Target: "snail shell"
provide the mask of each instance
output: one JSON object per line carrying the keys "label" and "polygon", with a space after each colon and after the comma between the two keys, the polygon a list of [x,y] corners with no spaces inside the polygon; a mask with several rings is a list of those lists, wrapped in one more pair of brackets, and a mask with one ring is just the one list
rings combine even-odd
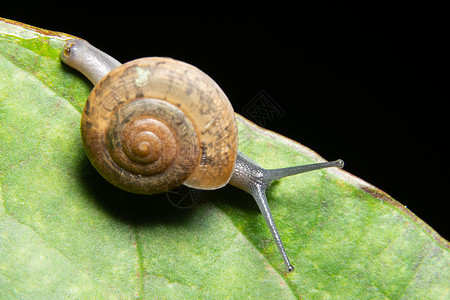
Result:
{"label": "snail shell", "polygon": [[225,94],[211,78],[195,67],[186,63],[168,58],[152,57],[135,60],[119,66],[103,77],[91,92],[82,115],[81,131],[86,152],[93,165],[104,178],[120,188],[134,193],[149,194],[165,192],[181,184],[194,188],[207,190],[220,188],[228,183],[232,174],[237,154],[237,127],[233,109]]}

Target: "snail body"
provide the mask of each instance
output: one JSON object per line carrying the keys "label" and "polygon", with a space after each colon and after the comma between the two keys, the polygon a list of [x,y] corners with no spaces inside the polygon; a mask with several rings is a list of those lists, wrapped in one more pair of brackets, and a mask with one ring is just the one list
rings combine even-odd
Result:
{"label": "snail body", "polygon": [[93,165],[104,178],[114,185],[129,192],[144,194],[152,194],[166,192],[182,184],[196,189],[207,190],[218,189],[229,183],[251,194],[255,199],[273,236],[289,273],[293,270],[272,217],[265,194],[266,189],[272,181],[311,170],[329,167],[344,167],[341,160],[310,165],[270,170],[263,169],[238,150],[238,135],[234,112],[229,100],[217,84],[207,75],[192,65],[171,58],[155,57],[138,59],[121,65],[117,60],[82,40],[75,39],[67,41],[61,54],[62,61],[84,74],[94,85],[82,114],[81,128],[83,143],[88,157]]}

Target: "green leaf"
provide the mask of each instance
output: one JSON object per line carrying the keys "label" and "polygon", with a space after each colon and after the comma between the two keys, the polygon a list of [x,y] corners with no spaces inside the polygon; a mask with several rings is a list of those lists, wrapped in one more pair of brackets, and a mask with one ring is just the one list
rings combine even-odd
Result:
{"label": "green leaf", "polygon": [[[203,193],[204,201],[193,209],[181,210],[172,207],[164,196],[138,196],[118,190],[103,180],[92,167],[84,154],[79,129],[81,109],[92,87],[80,74],[60,63],[59,56],[62,46],[69,35],[51,32],[7,20],[0,19],[0,299],[23,298],[126,298],[276,298],[359,299],[363,298],[442,299],[450,297],[450,244],[407,209],[380,190],[342,170],[332,169],[317,171],[284,179],[272,185],[268,195],[273,214],[289,255],[296,269],[294,273],[286,274],[279,254],[262,217],[250,196],[232,187]],[[240,150],[267,168],[298,165],[322,160],[316,153],[295,142],[260,128],[238,116]]]}

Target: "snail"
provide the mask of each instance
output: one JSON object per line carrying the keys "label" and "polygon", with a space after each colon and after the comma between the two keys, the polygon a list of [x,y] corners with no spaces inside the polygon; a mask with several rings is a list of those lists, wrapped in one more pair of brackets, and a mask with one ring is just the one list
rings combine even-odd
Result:
{"label": "snail", "polygon": [[227,97],[218,85],[206,74],[190,64],[169,58],[161,57],[142,58],[123,64],[81,39],[71,39],[66,42],[61,53],[61,60],[87,77],[94,85],[82,113],[81,130],[85,151],[95,169],[110,183],[128,192],[148,195],[166,192],[180,185],[202,190],[214,190],[230,184],[252,195],[261,211],[278,248],[288,272],[294,270],[282,242],[269,208],[265,192],[272,181],[305,172],[330,167],[343,168],[343,160],[277,169],[264,169],[238,150],[238,134],[234,111]]}

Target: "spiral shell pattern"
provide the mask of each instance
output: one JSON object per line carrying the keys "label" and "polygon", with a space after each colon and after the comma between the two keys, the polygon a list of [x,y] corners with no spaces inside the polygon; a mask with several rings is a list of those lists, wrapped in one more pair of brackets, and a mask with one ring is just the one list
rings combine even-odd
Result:
{"label": "spiral shell pattern", "polygon": [[109,73],[95,87],[88,98],[82,117],[82,136],[87,155],[94,166],[104,178],[120,188],[134,193],[149,194],[165,192],[181,184],[200,189],[216,189],[227,184],[232,174],[237,154],[237,128],[232,107],[224,93],[210,77],[192,65],[168,58],[153,57],[135,60],[120,66]]}

